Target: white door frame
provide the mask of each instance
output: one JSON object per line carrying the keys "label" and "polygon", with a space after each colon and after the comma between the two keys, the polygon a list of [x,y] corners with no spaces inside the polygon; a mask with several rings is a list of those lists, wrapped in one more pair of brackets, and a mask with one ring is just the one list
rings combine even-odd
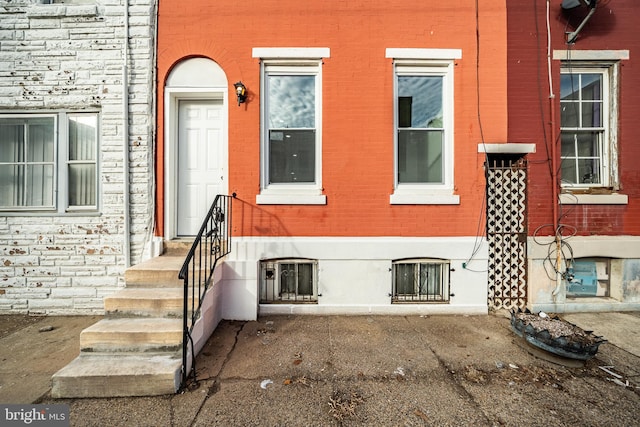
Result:
{"label": "white door frame", "polygon": [[165,87],[165,100],[164,159],[164,181],[165,189],[164,194],[165,198],[164,209],[164,239],[169,240],[177,237],[177,193],[178,171],[178,128],[179,100],[188,100],[222,99],[222,117],[223,127],[222,131],[223,147],[223,156],[221,160],[225,173],[223,181],[224,192],[228,193],[228,87],[179,87],[175,88]]}

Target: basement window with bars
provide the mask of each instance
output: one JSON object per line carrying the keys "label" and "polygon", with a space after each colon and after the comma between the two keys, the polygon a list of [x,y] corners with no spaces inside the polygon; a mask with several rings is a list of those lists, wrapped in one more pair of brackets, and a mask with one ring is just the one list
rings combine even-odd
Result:
{"label": "basement window with bars", "polygon": [[450,265],[449,261],[432,259],[407,259],[394,261],[393,266],[392,303],[419,302],[449,302],[449,279]]}
{"label": "basement window with bars", "polygon": [[261,261],[260,266],[260,303],[317,303],[318,298],[317,287],[317,261],[306,259],[282,259],[278,260],[269,260]]}

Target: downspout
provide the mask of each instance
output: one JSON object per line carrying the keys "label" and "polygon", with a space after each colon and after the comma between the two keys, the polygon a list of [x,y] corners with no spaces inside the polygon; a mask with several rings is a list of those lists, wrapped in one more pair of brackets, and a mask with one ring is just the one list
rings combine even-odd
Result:
{"label": "downspout", "polygon": [[128,0],[124,0],[123,6],[124,24],[124,41],[123,56],[122,83],[123,133],[123,199],[124,221],[124,263],[125,269],[130,267],[130,217],[129,194],[130,187],[129,182],[129,111],[128,88],[128,69],[129,51],[128,47],[129,29]]}
{"label": "downspout", "polygon": [[556,130],[555,127],[555,96],[553,88],[551,58],[551,42],[550,19],[550,1],[547,0],[546,4],[547,44],[547,56],[548,68],[549,90],[550,120],[551,152],[552,207],[553,211],[553,226],[556,248],[556,258],[555,262],[556,280],[556,284],[555,288],[552,292],[553,300],[559,294],[562,282],[561,265],[562,260],[561,253],[561,237],[559,233],[558,204],[558,190],[557,186],[558,180],[557,155]]}

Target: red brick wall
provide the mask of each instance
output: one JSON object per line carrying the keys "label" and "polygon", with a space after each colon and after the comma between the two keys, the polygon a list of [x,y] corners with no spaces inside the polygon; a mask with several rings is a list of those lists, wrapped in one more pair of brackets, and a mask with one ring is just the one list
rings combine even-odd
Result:
{"label": "red brick wall", "polygon": [[[474,0],[407,2],[403,0],[358,0],[340,1],[312,0],[206,1],[202,0],[178,1],[159,2],[158,96],[158,235],[163,234],[163,84],[172,66],[188,56],[204,56],[216,61],[227,73],[231,93],[233,81],[242,80],[249,90],[249,101],[240,107],[231,102],[229,113],[229,190],[239,195],[234,204],[234,235],[347,236],[467,236],[476,234],[484,192],[483,157],[476,152],[481,139],[477,103],[477,80],[481,82],[480,109],[485,142],[505,142],[507,137],[506,86],[505,1],[483,0],[480,4],[478,27],[480,31],[480,73],[476,75],[476,13]],[[322,181],[328,205],[310,206],[255,205],[259,188],[259,153],[260,71],[258,59],[252,57],[253,47],[329,47],[332,53],[323,64],[323,102]],[[390,205],[389,197],[393,189],[393,79],[391,59],[385,58],[385,47],[462,49],[462,58],[455,63],[455,192],[462,199],[459,206],[410,206]]]}
{"label": "red brick wall", "polygon": [[[629,196],[629,205],[563,205],[559,212],[560,222],[576,228],[580,235],[640,235],[640,161],[640,145],[637,141],[635,125],[640,114],[640,98],[637,93],[640,86],[640,64],[637,59],[640,46],[637,0],[600,0],[595,13],[582,30],[572,50],[630,50],[630,59],[622,61],[620,80],[619,119],[618,139],[620,150],[619,167],[623,193]],[[549,147],[551,147],[551,124],[547,62],[546,1],[538,0],[523,5],[518,2],[507,2],[508,38],[508,132],[510,141],[537,143],[537,152],[530,155],[529,194],[529,228],[531,232],[541,225],[553,223],[552,186],[550,175],[550,161],[544,146],[545,132]],[[563,13],[560,0],[550,2],[550,24],[553,49],[567,50],[565,31],[577,27],[587,9]],[[555,136],[559,134],[559,89],[560,61],[552,61],[552,73],[555,96]],[[552,227],[547,227],[548,232],[552,232]]]}

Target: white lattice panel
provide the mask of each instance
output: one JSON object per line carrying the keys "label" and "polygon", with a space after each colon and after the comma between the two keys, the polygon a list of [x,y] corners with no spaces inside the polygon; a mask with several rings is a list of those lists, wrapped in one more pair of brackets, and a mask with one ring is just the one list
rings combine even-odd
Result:
{"label": "white lattice panel", "polygon": [[525,308],[527,299],[526,286],[527,282],[526,237],[526,186],[527,182],[526,167],[522,161],[515,163],[504,163],[500,165],[494,164],[490,166],[487,177],[487,237],[489,248],[488,276],[489,280],[488,293],[489,307],[497,309]]}

